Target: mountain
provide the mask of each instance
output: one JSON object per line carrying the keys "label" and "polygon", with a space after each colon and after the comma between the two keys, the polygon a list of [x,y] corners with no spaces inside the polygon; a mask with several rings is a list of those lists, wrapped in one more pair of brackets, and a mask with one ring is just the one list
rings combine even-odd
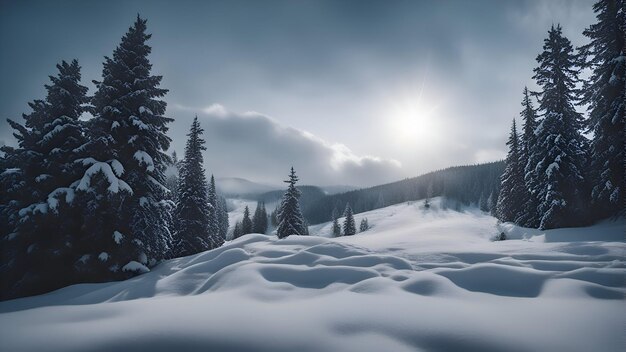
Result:
{"label": "mountain", "polygon": [[226,197],[239,198],[245,198],[249,197],[256,198],[257,195],[271,191],[280,189],[280,187],[254,182],[243,178],[233,177],[216,178],[216,187],[219,193]]}
{"label": "mountain", "polygon": [[500,177],[504,169],[504,161],[498,161],[485,164],[458,166],[432,172],[419,176],[387,184],[321,197],[303,207],[303,214],[310,224],[316,224],[330,220],[334,208],[341,214],[349,202],[354,212],[358,213],[408,201],[418,200],[430,197],[443,196],[457,200],[462,204],[477,204],[482,203],[483,210],[489,210],[488,199],[496,199],[499,191]]}

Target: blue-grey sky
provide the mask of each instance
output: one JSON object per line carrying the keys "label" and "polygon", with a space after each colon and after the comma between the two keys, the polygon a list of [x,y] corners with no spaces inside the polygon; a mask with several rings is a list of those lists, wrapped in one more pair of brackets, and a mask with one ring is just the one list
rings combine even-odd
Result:
{"label": "blue-grey sky", "polygon": [[304,184],[334,184],[371,185],[407,177],[448,166],[497,160],[505,156],[510,121],[519,114],[522,89],[526,85],[533,88],[532,69],[550,25],[559,22],[574,45],[584,44],[583,29],[593,23],[592,1],[562,0],[536,1],[513,0],[475,1],[356,1],[286,1],[146,1],[50,1],[1,1],[0,11],[0,143],[15,144],[5,118],[18,118],[28,110],[27,101],[45,96],[43,86],[59,61],[77,58],[82,65],[84,82],[93,94],[91,80],[100,78],[103,56],[110,55],[138,13],[148,19],[154,73],[164,75],[162,86],[167,89],[168,115],[176,120],[171,126],[172,148],[182,154],[185,135],[195,113],[201,117],[209,148],[204,157],[208,171],[222,177],[236,176],[267,183],[278,184],[293,163]]}

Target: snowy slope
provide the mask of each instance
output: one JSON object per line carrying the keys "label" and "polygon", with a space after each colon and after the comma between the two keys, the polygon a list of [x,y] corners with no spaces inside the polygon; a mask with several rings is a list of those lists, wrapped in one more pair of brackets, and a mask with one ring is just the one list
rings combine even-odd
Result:
{"label": "snowy slope", "polygon": [[[283,239],[252,234],[227,243],[219,249],[165,262],[151,272],[124,282],[70,286],[50,294],[0,303],[0,349],[10,351],[44,350],[49,351],[173,350],[272,351],[621,351],[625,345],[626,306],[624,302],[626,265],[623,222],[606,223],[585,229],[565,229],[540,232],[506,225],[498,227],[494,218],[470,209],[462,212],[441,209],[438,199],[430,210],[424,210],[420,203],[407,203],[356,215],[357,224],[365,215],[373,229],[355,236],[333,239],[314,236]],[[490,238],[501,230],[518,239],[491,243]],[[313,233],[328,234],[329,223],[310,228]]]}

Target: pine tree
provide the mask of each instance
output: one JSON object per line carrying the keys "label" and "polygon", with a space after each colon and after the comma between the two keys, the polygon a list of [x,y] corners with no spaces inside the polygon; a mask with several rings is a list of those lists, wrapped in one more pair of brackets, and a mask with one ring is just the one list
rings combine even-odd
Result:
{"label": "pine tree", "polygon": [[201,137],[203,130],[200,126],[197,116],[195,117],[188,135],[185,151],[185,157],[181,164],[181,168],[179,184],[179,201],[176,205],[175,212],[177,227],[174,252],[176,256],[184,256],[215,248],[222,244],[222,238],[210,232],[210,220],[209,207],[207,207],[208,191],[203,165],[202,151],[206,149],[205,142]]}
{"label": "pine tree", "polygon": [[2,213],[13,239],[3,247],[2,255],[9,262],[1,270],[4,294],[8,296],[42,293],[73,282],[72,270],[73,244],[82,223],[74,203],[75,185],[71,185],[78,177],[80,171],[75,162],[79,155],[79,148],[85,141],[83,125],[78,119],[85,109],[87,88],[80,84],[81,75],[79,63],[74,60],[70,63],[63,61],[56,66],[59,72],[57,76],[49,76],[51,84],[45,86],[47,93],[46,100],[36,100],[29,104],[33,110],[32,114],[23,115],[25,122],[23,126],[11,120],[8,121],[16,131],[14,135],[19,141],[19,149],[4,148],[3,171],[0,177],[7,192],[3,201]]}
{"label": "pine tree", "polygon": [[533,170],[539,178],[538,187],[535,191],[539,200],[540,228],[545,229],[579,225],[584,223],[586,197],[584,169],[586,162],[585,154],[587,141],[581,133],[583,125],[582,117],[575,109],[573,103],[577,98],[576,84],[578,80],[578,72],[576,68],[576,61],[571,42],[563,36],[561,26],[551,27],[548,38],[544,40],[543,52],[536,57],[539,65],[534,71],[534,78],[542,89],[537,95],[540,109],[544,117],[536,130],[537,146],[529,158],[533,160],[541,160]]}
{"label": "pine tree", "polygon": [[252,222],[253,222],[253,232],[258,233],[265,234],[267,230],[268,225],[267,216],[264,203],[262,202],[258,202],[255,211]]}
{"label": "pine tree", "polygon": [[593,133],[594,137],[591,143],[591,200],[595,218],[604,218],[623,213],[626,202],[626,179],[624,163],[626,143],[625,108],[626,102],[626,3],[622,0],[600,0],[593,5],[597,21],[582,33],[590,39],[590,43],[580,49],[589,58],[584,66],[592,70],[592,74],[584,85],[583,103],[588,103],[590,129]]}
{"label": "pine tree", "polygon": [[352,208],[351,208],[349,203],[348,203],[345,208],[344,215],[345,219],[343,225],[343,232],[344,236],[350,236],[356,234],[356,227],[355,220],[354,220]]}
{"label": "pine tree", "polygon": [[233,231],[233,239],[236,239],[242,236],[243,235],[242,226],[241,222],[239,220],[237,223],[236,221]]}
{"label": "pine tree", "polygon": [[253,225],[250,215],[249,207],[246,204],[244,211],[242,222],[242,233],[243,235],[247,234],[252,233]]}
{"label": "pine tree", "polygon": [[336,207],[335,207],[332,212],[332,236],[335,237],[340,237],[341,235],[341,226],[339,225],[338,216],[337,217],[338,211]]}
{"label": "pine tree", "polygon": [[208,203],[209,225],[209,235],[214,236],[219,235],[220,228],[219,230],[218,208],[218,202],[216,189],[214,176],[212,174],[211,177],[208,188]]}
{"label": "pine tree", "polygon": [[365,218],[361,220],[359,228],[359,232],[363,232],[368,230],[369,228],[369,226],[367,218]]}
{"label": "pine tree", "polygon": [[278,238],[284,238],[293,235],[305,235],[309,232],[305,227],[305,223],[300,209],[299,200],[301,193],[295,186],[298,180],[295,172],[292,166],[290,173],[289,179],[285,181],[289,186],[281,201],[281,203],[277,213],[277,219],[278,223],[277,234]]}
{"label": "pine tree", "polygon": [[225,241],[227,234],[229,226],[229,220],[226,199],[222,196],[218,196],[218,206],[217,211],[219,223],[218,222],[219,228],[219,236]]}
{"label": "pine tree", "polygon": [[[113,53],[113,57],[105,57],[101,81],[94,81],[97,89],[92,99],[94,118],[89,121],[90,141],[83,147],[90,157],[82,161],[86,169],[80,187],[82,201],[86,203],[84,216],[90,225],[99,227],[84,227],[83,242],[81,250],[85,252],[82,268],[86,275],[103,275],[108,272],[118,277],[126,277],[136,272],[147,271],[150,266],[167,257],[172,239],[169,227],[172,202],[168,200],[164,172],[170,157],[165,152],[169,147],[170,139],[166,134],[171,118],[165,117],[166,103],[161,99],[168,91],[159,87],[162,77],[149,75],[152,67],[148,57],[152,48],[145,43],[152,36],[146,33],[146,21],[138,16]],[[117,192],[121,187],[124,192]]]}
{"label": "pine tree", "polygon": [[525,87],[523,92],[524,96],[522,102],[523,109],[520,114],[523,121],[523,131],[521,143],[520,160],[524,169],[524,181],[526,188],[523,210],[515,220],[516,223],[526,227],[531,227],[535,228],[539,226],[539,222],[538,205],[539,205],[538,192],[540,181],[539,175],[534,172],[534,169],[541,160],[537,160],[541,152],[537,152],[538,143],[535,133],[538,124],[536,111],[532,105],[528,89]]}
{"label": "pine tree", "polygon": [[501,182],[500,191],[496,207],[499,220],[507,222],[513,222],[522,214],[524,205],[524,200],[526,192],[522,162],[520,155],[521,148],[519,143],[515,120],[513,120],[509,139],[507,143],[509,150],[506,160],[506,166],[504,172],[501,177]]}

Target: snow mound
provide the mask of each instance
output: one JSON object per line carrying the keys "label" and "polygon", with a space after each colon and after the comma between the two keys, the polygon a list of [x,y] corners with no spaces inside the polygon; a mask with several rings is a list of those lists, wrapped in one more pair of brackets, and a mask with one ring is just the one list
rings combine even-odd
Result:
{"label": "snow mound", "polygon": [[[620,351],[624,344],[622,328],[626,322],[624,241],[596,240],[614,238],[625,223],[607,223],[584,229],[539,231],[498,224],[494,218],[473,209],[458,212],[446,209],[443,203],[434,199],[431,209],[425,210],[420,203],[407,203],[356,215],[357,220],[367,216],[373,228],[355,236],[334,239],[317,236],[279,238],[252,233],[228,242],[218,249],[167,261],[135,278],[121,282],[74,285],[48,294],[0,303],[0,339],[7,350],[89,351],[128,350],[170,351],[235,350],[278,351],[308,350],[377,351]],[[496,242],[488,240],[499,230],[519,239]],[[312,233],[326,234],[330,223],[312,227]],[[143,265],[135,262],[127,269],[142,270]],[[574,234],[573,241],[564,241],[567,230]]]}

